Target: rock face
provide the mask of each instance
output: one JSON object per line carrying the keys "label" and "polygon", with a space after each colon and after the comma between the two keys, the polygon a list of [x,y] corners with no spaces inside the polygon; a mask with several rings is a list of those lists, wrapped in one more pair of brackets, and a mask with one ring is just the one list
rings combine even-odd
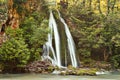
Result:
{"label": "rock face", "polygon": [[25,17],[25,16],[30,14],[35,11],[39,11],[39,12],[43,9],[44,9],[45,6],[42,5],[46,2],[43,0],[7,0],[7,2],[0,2],[0,44],[1,46],[4,41],[5,43],[5,37],[6,39],[5,32],[6,27],[11,27],[13,29],[19,28],[20,23]]}
{"label": "rock face", "polygon": [[25,16],[35,11],[39,11],[43,8],[41,7],[44,3],[44,0],[9,0],[5,3],[0,3],[0,23],[2,27],[2,24],[5,24],[5,26],[9,26],[13,29],[18,28],[20,24],[20,23],[24,18]]}
{"label": "rock face", "polygon": [[56,68],[53,66],[52,65],[49,61],[35,61],[31,63],[26,66],[25,70],[26,72],[37,73],[49,73],[54,72],[52,71]]}

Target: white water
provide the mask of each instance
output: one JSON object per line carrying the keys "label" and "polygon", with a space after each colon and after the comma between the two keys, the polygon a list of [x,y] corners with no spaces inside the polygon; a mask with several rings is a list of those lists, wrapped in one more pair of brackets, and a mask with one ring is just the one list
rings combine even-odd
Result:
{"label": "white water", "polygon": [[57,64],[60,68],[61,64],[60,53],[60,40],[58,31],[56,22],[53,16],[53,14],[54,13],[50,12],[50,18],[52,19],[50,19],[52,23],[52,25],[54,32],[55,44],[56,53],[57,59]]}
{"label": "white water", "polygon": [[64,25],[67,38],[68,46],[69,51],[71,59],[72,65],[73,67],[77,67],[78,66],[77,63],[75,52],[75,46],[74,41],[71,34],[67,24],[66,24],[64,20],[61,16],[59,10],[58,12],[59,16],[61,21]]}
{"label": "white water", "polygon": [[[42,57],[43,59],[47,59],[51,60],[53,65],[57,65],[58,67],[62,67],[61,62],[61,60],[60,55],[61,57],[60,52],[60,41],[59,32],[58,31],[56,22],[54,17],[52,11],[50,11],[49,26],[51,31],[48,35],[48,40],[44,46],[43,45],[43,50],[44,52]],[[77,62],[75,54],[75,45],[72,37],[68,27],[63,18],[61,17],[59,12],[58,12],[60,19],[60,21],[64,24],[65,30],[65,31],[67,38],[68,49],[70,54],[72,65],[73,67],[77,67]],[[55,48],[57,50],[54,50],[52,43],[52,38],[53,40],[52,35],[53,34],[54,34]],[[49,56],[50,50],[51,50],[53,57],[53,59]],[[66,60],[65,62],[67,62]]]}
{"label": "white water", "polygon": [[[51,29],[51,33],[48,34],[48,42],[46,42],[46,47],[43,48],[44,53],[43,54],[44,59],[45,58],[50,58],[49,53],[49,49],[51,49],[54,59],[49,59],[53,62],[55,62],[52,64],[58,65],[56,66],[61,67],[61,63],[60,54],[60,40],[58,31],[56,22],[53,15],[52,11],[50,11],[49,25],[50,29]],[[52,33],[54,32],[55,46],[56,52],[55,51],[52,46]],[[56,55],[54,54],[56,53]],[[45,45],[44,44],[44,46],[45,46]],[[45,51],[45,49],[46,49],[46,50]],[[46,57],[46,56],[47,56],[48,57]]]}

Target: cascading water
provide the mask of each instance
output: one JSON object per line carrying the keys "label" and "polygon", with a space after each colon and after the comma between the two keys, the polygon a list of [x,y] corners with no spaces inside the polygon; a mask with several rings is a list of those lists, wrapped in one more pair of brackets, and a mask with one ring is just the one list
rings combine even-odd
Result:
{"label": "cascading water", "polygon": [[[43,57],[45,57],[48,58],[49,55],[49,49],[51,49],[54,59],[52,60],[52,63],[53,61],[55,62],[54,64],[56,64],[58,67],[61,67],[61,59],[60,59],[60,39],[59,39],[59,33],[58,33],[57,25],[55,20],[52,11],[50,11],[50,19],[49,19],[49,26],[51,30],[51,33],[48,34],[48,42],[46,42],[46,47],[44,47],[43,51],[44,51]],[[55,55],[55,52],[52,46],[52,34],[54,30],[54,38],[55,38],[55,49],[56,49],[56,55]],[[45,45],[44,46],[45,46]],[[46,57],[47,56],[47,57]]]}
{"label": "cascading water", "polygon": [[78,67],[76,58],[75,53],[75,46],[74,41],[70,32],[68,26],[65,22],[63,18],[61,16],[59,10],[58,13],[61,21],[64,25],[67,38],[68,46],[69,51],[71,59],[72,65],[73,67],[77,67],[77,65]]}
{"label": "cascading water", "polygon": [[[54,17],[52,11],[50,11],[49,26],[51,30],[51,31],[48,35],[48,40],[44,46],[43,45],[43,50],[44,52],[42,57],[43,59],[47,59],[51,60],[51,61],[53,65],[57,65],[59,67],[63,67],[61,59],[61,54],[65,54],[65,57],[67,57],[66,54],[69,54],[65,52],[65,53],[60,52],[61,49],[60,48],[62,47],[61,43],[60,38],[63,38],[59,36],[60,31],[59,33],[58,28],[58,26],[57,25]],[[65,29],[62,29],[66,31],[65,32],[67,39],[67,44],[68,48],[67,48],[71,59],[72,65],[73,67],[77,67],[77,65],[78,67],[76,58],[75,53],[75,45],[72,37],[68,27],[64,20],[61,16],[59,10],[58,12],[60,20],[64,26],[63,28]],[[53,36],[52,38],[53,31],[54,32],[54,36],[55,46],[55,50],[54,50],[52,42]],[[51,50],[53,57],[52,59],[49,55],[51,53],[49,51]],[[67,62],[67,59],[65,59],[65,62]]]}

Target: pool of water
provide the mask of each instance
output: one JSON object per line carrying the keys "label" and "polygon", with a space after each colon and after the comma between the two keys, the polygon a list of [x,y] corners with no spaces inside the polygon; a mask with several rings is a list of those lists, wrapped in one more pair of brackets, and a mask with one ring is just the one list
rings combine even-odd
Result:
{"label": "pool of water", "polygon": [[66,76],[57,75],[49,74],[50,75],[46,74],[48,75],[42,74],[0,74],[0,80],[120,80],[120,74],[119,73],[115,74],[116,73],[112,74],[101,75],[95,76],[70,76],[72,75]]}

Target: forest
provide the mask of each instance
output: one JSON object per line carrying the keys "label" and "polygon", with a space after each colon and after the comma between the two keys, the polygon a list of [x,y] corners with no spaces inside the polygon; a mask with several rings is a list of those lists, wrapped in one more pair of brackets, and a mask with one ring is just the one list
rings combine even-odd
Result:
{"label": "forest", "polygon": [[[57,11],[59,10],[62,16],[69,27],[71,33],[73,37],[74,43],[75,41],[76,50],[75,54],[77,59],[79,69],[80,68],[91,68],[94,70],[93,68],[98,69],[112,70],[113,69],[120,69],[120,0],[0,0],[0,53],[0,73],[17,73],[32,72],[31,69],[29,72],[30,67],[37,67],[38,64],[41,64],[48,69],[43,70],[47,70],[48,72],[52,72],[53,68],[57,69],[60,67],[55,66],[54,68],[51,63],[47,62],[41,62],[42,58],[41,57],[43,54],[43,46],[48,39],[48,34],[50,33],[49,22],[49,18],[50,12],[48,11],[52,10],[55,18],[60,26],[61,24],[58,19],[59,15],[58,17]],[[75,69],[71,65],[67,65],[67,67],[71,69]],[[35,71],[37,70],[32,70],[37,72],[38,73],[42,73],[41,70]],[[60,32],[62,32],[62,28]],[[63,46],[64,48],[64,44],[62,44]]]}

